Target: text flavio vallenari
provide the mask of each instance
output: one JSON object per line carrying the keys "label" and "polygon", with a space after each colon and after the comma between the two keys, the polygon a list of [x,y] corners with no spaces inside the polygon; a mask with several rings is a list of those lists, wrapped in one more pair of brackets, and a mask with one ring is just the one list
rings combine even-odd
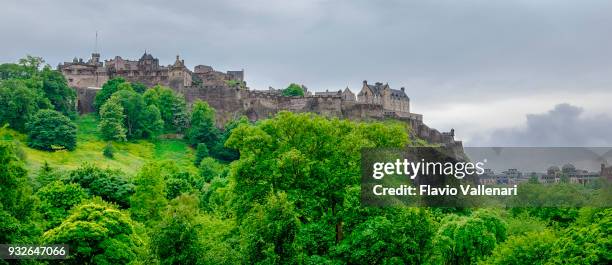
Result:
{"label": "text flavio vallenari", "polygon": [[[415,180],[417,176],[424,177],[436,175],[439,176],[451,176],[457,179],[462,179],[467,175],[481,175],[485,172],[484,167],[486,160],[479,162],[430,162],[423,159],[419,161],[409,161],[407,158],[402,160],[398,159],[394,162],[377,162],[372,164],[372,177],[376,180],[382,180],[386,175],[401,176],[405,176],[411,180]],[[459,194],[473,196],[508,196],[517,195],[517,184],[510,187],[487,187],[484,185],[462,184],[457,187],[448,185],[443,187],[439,187],[428,185],[420,185],[416,186],[408,185],[402,185],[391,187],[386,187],[382,185],[374,185],[372,189],[373,194],[377,196],[449,196],[453,196]]]}
{"label": "text flavio vallenari", "polygon": [[447,185],[444,187],[434,187],[430,185],[420,185],[416,186],[408,185],[400,185],[397,187],[385,187],[382,185],[373,185],[373,194],[377,196],[453,196],[458,195],[460,191],[462,195],[469,196],[513,196],[517,195],[517,185],[513,185],[513,187],[485,187],[485,185],[470,185],[466,184],[464,185],[459,185],[459,189],[455,187],[451,187]]}

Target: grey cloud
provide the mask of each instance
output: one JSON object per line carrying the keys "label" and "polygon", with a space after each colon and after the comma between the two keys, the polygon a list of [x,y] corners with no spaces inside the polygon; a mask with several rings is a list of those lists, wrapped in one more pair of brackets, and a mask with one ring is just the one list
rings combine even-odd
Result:
{"label": "grey cloud", "polygon": [[584,109],[579,107],[564,103],[556,105],[553,109],[545,113],[539,114],[527,114],[525,127],[518,128],[512,128],[500,129],[493,131],[488,139],[475,139],[468,144],[471,146],[535,146],[544,147],[548,146],[567,147],[612,147],[612,117],[602,114],[590,117],[583,117]]}
{"label": "grey cloud", "polygon": [[348,86],[356,92],[363,80],[388,82],[393,87],[405,87],[415,107],[414,111],[425,115],[442,104],[474,104],[545,93],[569,95],[556,103],[570,101],[572,94],[585,94],[609,91],[612,86],[612,33],[612,1],[532,0],[499,1],[481,0],[408,1],[404,0],[373,1],[367,0],[226,0],[186,0],[178,1],[156,0],[113,1],[109,0],[84,1],[4,0],[0,9],[0,62],[14,61],[26,54],[42,55],[52,66],[77,56],[86,58],[94,48],[94,31],[99,30],[99,50],[105,59],[119,54],[125,58],[139,58],[145,49],[167,64],[173,62],[175,54],[181,54],[188,66],[207,64],[220,70],[245,69],[247,82],[251,88],[283,87],[292,82],[302,83],[314,90],[339,89]]}

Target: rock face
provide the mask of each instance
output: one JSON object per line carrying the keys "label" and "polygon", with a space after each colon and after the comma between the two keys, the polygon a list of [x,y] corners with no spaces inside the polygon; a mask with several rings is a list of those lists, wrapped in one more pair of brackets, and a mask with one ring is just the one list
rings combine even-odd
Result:
{"label": "rock face", "polygon": [[222,125],[235,118],[245,114],[252,121],[271,117],[280,111],[303,112],[310,112],[329,117],[335,117],[354,120],[374,120],[393,119],[403,121],[411,127],[411,134],[432,143],[438,143],[453,148],[462,149],[462,142],[454,140],[454,131],[442,133],[425,125],[421,114],[410,113],[410,100],[403,87],[399,90],[391,89],[388,84],[376,83],[372,86],[365,81],[357,97],[348,88],[334,92],[308,92],[306,87],[302,86],[305,96],[301,97],[292,97],[282,96],[279,90],[249,90],[244,79],[244,71],[229,71],[225,73],[216,71],[211,66],[197,65],[192,73],[178,56],[173,65],[160,66],[158,59],[146,53],[137,61],[125,60],[118,56],[103,63],[99,61],[99,54],[95,54],[86,62],[79,58],[59,65],[58,70],[62,72],[71,86],[77,90],[77,104],[80,113],[92,112],[93,99],[103,83],[111,78],[122,77],[131,82],[140,82],[148,86],[161,85],[167,86],[184,95],[188,103],[199,99],[208,102],[216,111],[218,124]]}

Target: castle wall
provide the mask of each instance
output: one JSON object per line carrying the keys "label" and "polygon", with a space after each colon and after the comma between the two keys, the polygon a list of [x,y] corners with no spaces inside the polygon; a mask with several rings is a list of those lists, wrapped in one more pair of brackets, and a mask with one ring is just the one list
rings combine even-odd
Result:
{"label": "castle wall", "polygon": [[78,112],[82,114],[87,113],[93,112],[94,110],[93,105],[95,97],[97,93],[100,89],[95,87],[86,87],[84,88],[76,88],[77,97],[77,101],[76,103]]}
{"label": "castle wall", "polygon": [[[58,69],[64,74],[70,86],[77,90],[77,107],[80,113],[92,112],[95,96],[101,86],[111,78],[120,76],[131,82],[140,82],[150,87],[158,84],[167,86],[184,95],[189,104],[199,99],[208,102],[216,111],[217,124],[221,126],[243,114],[253,121],[271,117],[280,111],[303,112],[310,112],[329,117],[335,117],[354,120],[379,120],[391,118],[405,122],[412,128],[411,134],[432,143],[441,143],[447,145],[462,146],[461,142],[454,141],[454,132],[442,133],[425,125],[421,115],[409,112],[409,100],[403,89],[399,90],[391,90],[388,85],[377,82],[373,87],[365,82],[356,102],[355,96],[348,88],[339,93],[321,93],[312,95],[303,87],[306,97],[286,97],[275,91],[251,91],[245,88],[244,71],[229,71],[225,73],[216,71],[210,66],[200,65],[196,66],[193,73],[184,66],[184,61],[177,59],[173,66],[160,66],[158,60],[146,53],[137,61],[125,60],[118,56],[103,63],[99,62],[99,54],[94,53],[89,61],[85,62],[80,58],[59,65]],[[229,80],[242,82],[239,86],[229,87]]]}
{"label": "castle wall", "polygon": [[185,97],[187,102],[191,103],[198,99],[205,101],[216,110],[216,119],[219,124],[224,124],[243,113],[244,109],[242,97],[242,91],[238,89],[230,88],[223,86],[203,86],[201,87],[188,87],[179,89],[178,92],[182,93]]}

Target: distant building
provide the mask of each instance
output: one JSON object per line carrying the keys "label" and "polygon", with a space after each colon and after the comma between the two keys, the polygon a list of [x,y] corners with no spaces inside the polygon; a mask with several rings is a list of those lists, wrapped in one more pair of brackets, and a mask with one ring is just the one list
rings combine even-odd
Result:
{"label": "distant building", "polygon": [[497,179],[497,177],[492,169],[487,168],[486,170],[485,168],[483,174],[479,176],[479,183],[485,185],[494,185],[498,184]]}
{"label": "distant building", "polygon": [[573,165],[569,163],[563,165],[560,170],[558,166],[552,166],[548,168],[547,173],[540,178],[542,183],[559,183],[564,178],[571,183],[582,184],[584,185],[599,179],[601,174],[594,172],[590,172],[586,170],[578,169]]}
{"label": "distant building", "polygon": [[356,101],[356,98],[354,93],[347,87],[343,90],[333,91],[326,90],[325,92],[315,92],[315,96],[338,96],[342,98],[343,100],[348,101]]}
{"label": "distant building", "polygon": [[86,62],[81,59],[74,58],[72,62],[65,62],[58,65],[58,69],[66,78],[70,86],[77,88],[100,87],[111,78],[122,77],[131,82],[139,82],[148,86],[161,85],[168,86],[175,89],[186,87],[190,87],[196,83],[200,86],[228,86],[228,81],[233,81],[237,84],[244,84],[244,71],[230,71],[224,73],[213,70],[210,66],[199,65],[195,67],[193,72],[186,67],[184,61],[177,55],[174,64],[166,66],[159,65],[159,60],[150,54],[145,52],[139,60],[128,60],[116,55],[113,59],[105,60],[104,63],[100,61],[100,54],[94,52],[90,59]]}
{"label": "distant building", "polygon": [[600,175],[604,180],[605,178],[608,182],[612,182],[612,166],[610,166],[606,167],[605,164],[601,164],[601,170]]}
{"label": "distant building", "polygon": [[373,104],[378,104],[382,105],[384,110],[388,112],[401,112],[410,113],[410,98],[406,95],[404,87],[399,90],[395,89],[391,89],[388,84],[384,84],[377,82],[373,85],[368,84],[364,79],[362,89],[357,96],[359,102]]}

